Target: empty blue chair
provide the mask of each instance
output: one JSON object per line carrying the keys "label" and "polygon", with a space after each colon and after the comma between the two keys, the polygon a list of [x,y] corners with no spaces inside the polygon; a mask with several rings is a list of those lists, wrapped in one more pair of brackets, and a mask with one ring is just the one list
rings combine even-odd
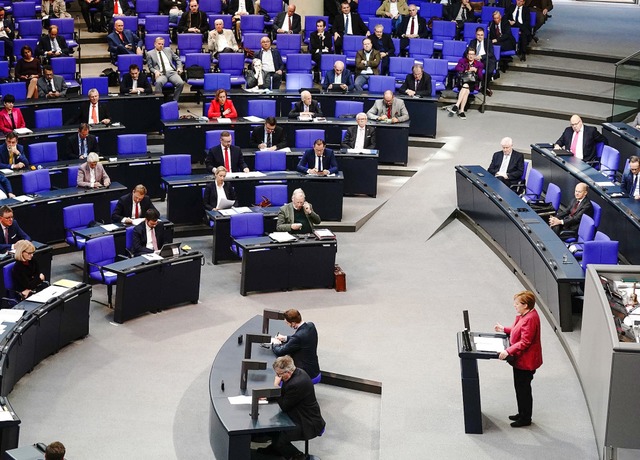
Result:
{"label": "empty blue chair", "polygon": [[51,190],[51,186],[49,174],[49,171],[45,169],[36,170],[27,172],[22,175],[22,180],[23,192],[26,194],[36,194],[40,192]]}
{"label": "empty blue chair", "polygon": [[[4,83],[0,84],[0,95],[5,96],[3,95],[10,94],[15,96],[16,100],[26,100],[26,96],[27,94],[26,90],[26,86],[24,82],[12,82],[10,83]],[[8,62],[7,60],[3,62]]]}
{"label": "empty blue chair", "polygon": [[248,15],[241,16],[241,29],[244,36],[247,33],[264,33],[264,16],[259,14]]}
{"label": "empty blue chair", "polygon": [[540,172],[533,168],[532,167],[530,173],[529,171],[529,176],[526,182],[526,188],[525,193],[526,201],[537,200],[541,198],[544,179],[543,175]]}
{"label": "empty blue chair", "polygon": [[204,92],[214,92],[220,89],[224,89],[229,91],[231,88],[231,75],[227,73],[206,73],[204,77]]}
{"label": "empty blue chair", "polygon": [[67,185],[69,188],[78,186],[77,185],[77,176],[80,165],[76,165],[74,166],[69,166],[67,169]]}
{"label": "empty blue chair", "polygon": [[[20,36],[24,38],[34,38],[39,39],[42,34],[43,30],[42,25],[42,21],[38,19],[24,19],[19,22],[19,26]],[[18,55],[20,50],[19,50],[16,50]]]}
{"label": "empty blue chair", "polygon": [[[266,11],[271,18],[275,18],[277,14],[283,11],[283,2],[280,0],[261,0],[260,5],[261,10]],[[269,22],[264,22],[267,24]]]}
{"label": "empty blue chair", "polygon": [[65,207],[62,209],[63,213],[63,222],[66,235],[65,240],[69,245],[81,250],[85,245],[87,239],[76,236],[73,232],[81,229],[88,228],[91,223],[95,221],[94,203],[84,203]]}
{"label": "empty blue chair", "polygon": [[335,106],[335,117],[338,118],[344,115],[348,115],[350,118],[354,118],[359,113],[364,111],[364,103],[361,101],[336,101]]}
{"label": "empty blue chair", "polygon": [[35,123],[35,129],[45,129],[63,127],[62,108],[54,108],[52,109],[43,109],[34,111]]}
{"label": "empty blue chair", "polygon": [[442,50],[444,40],[451,40],[455,39],[457,28],[455,22],[447,21],[433,21],[432,26],[432,35],[434,42],[434,49],[440,51]]}
{"label": "empty blue chair", "polygon": [[115,241],[113,235],[108,235],[102,237],[94,238],[87,240],[85,246],[85,260],[89,271],[88,276],[90,280],[96,281],[107,286],[108,300],[109,307],[112,307],[112,286],[117,282],[117,275],[113,273],[106,271],[103,267],[116,261],[116,256]]}
{"label": "empty blue chair", "polygon": [[420,8],[419,12],[420,16],[424,18],[428,21],[429,18],[436,17],[443,17],[443,5],[439,3],[424,3],[420,2]]}
{"label": "empty blue chair", "polygon": [[596,230],[599,226],[601,221],[602,207],[592,200],[590,200],[593,208],[593,219]]}
{"label": "empty blue chair", "polygon": [[160,119],[163,121],[179,120],[179,107],[177,101],[171,101],[166,103],[165,103],[160,106]]}
{"label": "empty blue chair", "polygon": [[[200,10],[206,13],[219,13],[222,11],[222,7],[221,0],[201,0],[199,4],[200,6]],[[214,29],[214,24],[210,22],[210,29]]]}
{"label": "empty blue chair", "polygon": [[82,89],[82,95],[87,96],[90,89],[94,88],[98,90],[99,94],[104,95],[108,94],[108,78],[99,76],[100,77],[83,77],[81,81]]}
{"label": "empty blue chair", "polygon": [[77,79],[76,62],[75,57],[59,57],[51,60],[52,69],[55,74],[64,78],[68,88],[80,87],[80,85]]}
{"label": "empty blue chair", "polygon": [[165,15],[152,14],[145,17],[145,29],[146,33],[158,33],[163,34],[169,32],[169,16]]}
{"label": "empty blue chair", "polygon": [[146,26],[146,18],[151,15],[157,15],[160,8],[159,4],[159,0],[136,0],[135,4],[135,8],[138,19],[138,24]]}
{"label": "empty blue chair", "polygon": [[286,170],[286,152],[282,151],[257,151],[255,155],[255,171],[282,171]]}
{"label": "empty blue chair", "polygon": [[242,250],[235,242],[254,237],[263,236],[264,232],[264,219],[262,213],[243,213],[243,214],[230,215],[230,232],[233,242],[230,249],[242,258]]}
{"label": "empty blue chair", "polygon": [[618,251],[619,241],[591,241],[589,242],[585,242],[583,251],[582,260],[580,263],[584,271],[586,271],[587,266],[591,264],[609,264],[616,265],[618,262]]}
{"label": "empty blue chair", "polygon": [[286,89],[295,91],[299,90],[303,88],[313,88],[313,74],[303,74],[299,73],[297,74],[288,74],[286,81]]}
{"label": "empty blue chair", "polygon": [[286,184],[271,184],[267,185],[257,185],[255,188],[255,203],[260,203],[265,197],[270,201],[272,206],[281,206],[285,204],[289,201],[287,186]]}
{"label": "empty blue chair", "polygon": [[301,51],[301,38],[299,34],[277,34],[277,48],[281,55],[284,62],[288,65],[288,56],[291,54],[299,54]]}
{"label": "empty blue chair", "polygon": [[553,208],[557,211],[559,208],[561,200],[561,189],[557,185],[553,183],[549,183],[547,189],[545,197],[545,202],[552,204]]}
{"label": "empty blue chair", "polygon": [[16,2],[12,4],[13,12],[13,16],[15,20],[19,23],[26,19],[35,19],[36,15],[36,2]]}
{"label": "empty blue chair", "polygon": [[276,100],[249,100],[248,105],[247,114],[250,116],[254,116],[262,118],[266,118],[272,116],[276,116]]}
{"label": "empty blue chair", "polygon": [[560,237],[564,240],[567,246],[577,259],[582,256],[583,246],[586,241],[593,241],[596,231],[594,222],[592,218],[585,213],[581,218],[579,227],[578,228],[577,237],[567,237],[568,233],[562,232],[560,233]]}
{"label": "empty blue chair", "polygon": [[162,155],[160,158],[161,177],[164,177],[176,175],[187,175],[191,174],[191,155],[187,154],[174,154],[170,155]]}
{"label": "empty blue chair", "polygon": [[178,38],[177,43],[181,61],[184,62],[187,54],[192,53],[202,53],[203,39],[201,34],[183,33],[185,34],[178,34]]}
{"label": "empty blue chair", "polygon": [[44,164],[58,161],[57,142],[44,142],[42,143],[36,143],[29,145],[29,162],[33,165],[40,165]]}
{"label": "empty blue chair", "polygon": [[[205,138],[205,147],[207,150],[215,146],[220,145],[220,135],[224,130],[210,130],[206,131]],[[231,134],[232,141],[232,145],[235,145],[235,131],[231,130],[225,130]]]}
{"label": "empty blue chair", "polygon": [[145,155],[148,153],[147,144],[147,134],[126,134],[117,136],[117,143],[118,155],[126,156],[127,155],[138,155],[142,154]]}
{"label": "empty blue chair", "polygon": [[[197,65],[203,67],[205,74],[211,73],[211,55],[208,53],[190,53],[186,55],[184,63],[185,69],[187,69],[193,65]],[[204,78],[193,78],[189,77],[187,80],[187,83],[192,86],[192,89],[202,89],[204,86]]]}
{"label": "empty blue chair", "polygon": [[315,140],[320,139],[325,139],[325,131],[320,129],[297,129],[295,136],[295,148],[303,148],[305,149],[313,147]]}
{"label": "empty blue chair", "polygon": [[373,75],[369,77],[368,88],[368,92],[374,94],[383,94],[385,91],[390,90],[395,92],[395,79],[393,76]]}
{"label": "empty blue chair", "polygon": [[293,53],[289,55],[287,63],[287,78],[290,74],[297,73],[309,74],[313,65],[311,55],[307,53]]}
{"label": "empty blue chair", "polygon": [[620,159],[620,152],[616,149],[610,146],[604,145],[602,149],[602,154],[600,160],[600,171],[612,181],[616,179],[617,172],[619,167]]}
{"label": "empty blue chair", "polygon": [[244,54],[240,53],[221,53],[218,57],[218,65],[220,72],[230,74],[231,86],[238,86],[246,83],[243,74],[245,62]]}
{"label": "empty blue chair", "polygon": [[446,90],[446,79],[449,71],[448,66],[448,61],[441,59],[423,59],[424,67],[424,71],[430,75],[432,80],[432,84],[433,92]]}
{"label": "empty blue chair", "polygon": [[409,56],[415,60],[421,61],[426,58],[432,58],[434,50],[434,39],[412,38],[409,42]]}

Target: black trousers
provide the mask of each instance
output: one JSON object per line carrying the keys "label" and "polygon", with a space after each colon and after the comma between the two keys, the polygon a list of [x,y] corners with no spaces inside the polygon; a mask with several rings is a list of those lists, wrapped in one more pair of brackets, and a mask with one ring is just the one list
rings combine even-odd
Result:
{"label": "black trousers", "polygon": [[516,394],[518,413],[521,421],[530,421],[532,417],[532,410],[533,400],[531,386],[531,382],[536,371],[533,371],[518,369],[514,367],[513,369],[514,385]]}
{"label": "black trousers", "polygon": [[302,427],[296,425],[294,429],[275,433],[272,437],[272,445],[276,451],[286,458],[293,457],[301,452],[292,444],[292,441],[300,440],[304,440],[304,436],[302,431]]}

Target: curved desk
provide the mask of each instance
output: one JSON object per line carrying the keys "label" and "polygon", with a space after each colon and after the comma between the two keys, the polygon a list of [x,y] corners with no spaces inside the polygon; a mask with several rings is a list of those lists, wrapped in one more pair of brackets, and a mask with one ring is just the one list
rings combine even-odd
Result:
{"label": "curved desk", "polygon": [[479,166],[456,166],[456,177],[458,208],[485,231],[504,251],[514,262],[534,287],[544,306],[551,315],[554,324],[563,331],[573,330],[571,290],[572,286],[584,282],[584,274],[579,264],[547,223],[542,219],[507,186]]}
{"label": "curved desk", "polygon": [[[262,315],[257,315],[245,323],[230,336],[217,353],[212,366],[209,380],[210,408],[209,426],[211,447],[217,460],[250,460],[251,456],[250,447],[252,434],[287,430],[295,426],[289,417],[281,411],[276,402],[259,406],[260,417],[254,421],[249,414],[251,405],[233,405],[229,403],[228,397],[244,394],[251,395],[252,388],[261,388],[273,386],[275,374],[270,364],[275,360],[272,350],[253,345],[251,359],[267,362],[267,369],[249,371],[246,392],[240,391],[241,362],[244,357],[245,345],[239,343],[238,337],[248,333],[262,333]],[[285,326],[282,321],[282,331]]]}

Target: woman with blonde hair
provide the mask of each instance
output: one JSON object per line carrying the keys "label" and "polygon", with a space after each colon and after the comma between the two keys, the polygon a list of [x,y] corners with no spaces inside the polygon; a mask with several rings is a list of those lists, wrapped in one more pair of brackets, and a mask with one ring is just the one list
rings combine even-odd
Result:
{"label": "woman with blonde hair", "polygon": [[14,244],[15,254],[14,256],[16,261],[12,273],[14,284],[14,290],[20,292],[24,300],[34,293],[45,288],[48,284],[46,283],[44,274],[40,272],[39,266],[37,261],[33,259],[35,248],[31,242],[26,240],[20,240]]}

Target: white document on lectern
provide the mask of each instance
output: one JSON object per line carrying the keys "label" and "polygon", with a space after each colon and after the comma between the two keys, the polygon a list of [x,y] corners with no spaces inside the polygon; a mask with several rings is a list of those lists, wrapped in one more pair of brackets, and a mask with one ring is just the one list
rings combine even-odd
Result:
{"label": "white document on lectern", "polygon": [[487,351],[500,352],[505,350],[504,343],[504,339],[500,337],[490,337],[474,336],[474,342],[475,346],[478,351]]}
{"label": "white document on lectern", "polygon": [[51,298],[58,296],[62,294],[68,290],[66,287],[53,285],[48,287],[45,289],[29,297],[28,300],[32,302],[43,303],[47,302]]}
{"label": "white document on lectern", "polygon": [[[238,395],[240,396],[228,397],[228,399],[230,404],[235,405],[251,405],[252,401],[252,396],[248,395]],[[260,399],[258,404],[268,404],[267,400]]]}

